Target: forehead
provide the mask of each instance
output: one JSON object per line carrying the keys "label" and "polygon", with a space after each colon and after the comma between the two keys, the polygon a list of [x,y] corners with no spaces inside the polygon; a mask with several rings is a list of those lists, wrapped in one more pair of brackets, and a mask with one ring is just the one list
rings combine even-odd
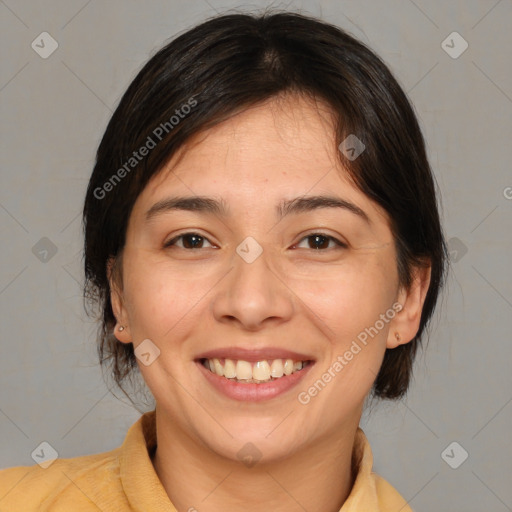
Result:
{"label": "forehead", "polygon": [[192,195],[218,195],[229,204],[244,206],[264,200],[272,206],[284,198],[306,195],[335,194],[356,203],[363,203],[376,215],[383,216],[383,211],[352,184],[337,153],[334,118],[328,106],[323,103],[296,96],[286,96],[270,100],[247,109],[215,126],[194,136],[171,158],[162,171],[152,178],[137,201],[147,205],[171,194]]}
{"label": "forehead", "polygon": [[222,158],[225,163],[235,162],[240,164],[255,161],[271,165],[268,155],[278,156],[291,162],[302,159],[313,150],[317,153],[322,152],[333,157],[334,139],[334,126],[331,112],[325,104],[297,96],[288,96],[271,99],[248,108],[211,128],[191,138],[184,148],[187,157],[202,158]]}

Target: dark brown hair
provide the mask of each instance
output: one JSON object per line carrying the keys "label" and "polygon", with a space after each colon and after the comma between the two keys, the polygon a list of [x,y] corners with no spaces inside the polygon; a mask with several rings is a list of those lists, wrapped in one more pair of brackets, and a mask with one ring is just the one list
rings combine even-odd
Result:
{"label": "dark brown hair", "polygon": [[[190,137],[221,122],[234,114],[278,95],[295,92],[324,102],[331,107],[336,123],[337,145],[354,133],[366,146],[365,151],[353,161],[338,152],[354,183],[361,191],[388,212],[397,250],[397,266],[400,284],[406,288],[410,285],[415,267],[431,264],[431,281],[426,297],[417,334],[411,342],[386,350],[383,363],[372,390],[374,396],[391,399],[402,397],[408,389],[415,354],[431,317],[444,279],[447,253],[439,217],[434,180],[427,158],[422,134],[409,100],[383,61],[366,46],[339,28],[314,18],[290,12],[267,12],[263,14],[232,14],[215,17],[182,34],[157,52],[145,65],[125,92],[109,123],[99,146],[84,205],[85,259],[85,295],[99,306],[102,318],[98,346],[102,368],[108,367],[115,381],[124,392],[123,381],[137,368],[133,345],[118,342],[112,333],[115,322],[110,300],[107,261],[122,254],[129,216],[135,201],[148,182]],[[144,146],[151,146],[155,144],[144,157],[135,160],[134,153]]]}

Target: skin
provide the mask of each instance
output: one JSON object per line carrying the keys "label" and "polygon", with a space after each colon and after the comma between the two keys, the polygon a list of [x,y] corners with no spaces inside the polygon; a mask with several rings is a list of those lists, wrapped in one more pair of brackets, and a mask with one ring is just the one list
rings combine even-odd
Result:
{"label": "skin", "polygon": [[[130,215],[122,261],[122,282],[111,277],[113,309],[117,319],[116,335],[120,342],[137,345],[148,338],[160,349],[160,356],[150,365],[137,364],[156,401],[158,445],[153,465],[167,493],[178,510],[222,511],[227,505],[248,511],[339,511],[352,488],[351,454],[364,403],[378,372],[385,350],[410,341],[416,334],[430,277],[430,269],[418,270],[409,291],[399,287],[394,243],[386,212],[351,184],[337,154],[332,118],[326,105],[302,98],[287,96],[255,106],[195,137],[149,183],[138,198]],[[208,383],[193,361],[202,351],[229,346],[285,348],[313,356],[315,364],[299,385],[279,396],[259,402],[239,402],[222,395]],[[324,388],[306,404],[299,403],[297,393],[308,390],[364,330],[376,322],[395,302],[404,306]],[[278,222],[274,208],[279,201],[305,195],[335,195],[353,203],[367,213],[370,224],[346,209],[324,208],[285,217]],[[146,212],[159,200],[176,195],[223,198],[232,213],[228,216],[186,211],[169,211],[145,221]],[[237,254],[236,247],[249,235],[264,249],[261,255],[250,265]],[[236,453],[249,441],[262,453],[257,464],[249,468],[240,461]],[[192,232],[203,236],[197,248],[191,248],[190,238],[165,249],[163,244],[178,235]],[[346,249],[324,239],[315,245],[314,233],[323,233],[347,244]]]}

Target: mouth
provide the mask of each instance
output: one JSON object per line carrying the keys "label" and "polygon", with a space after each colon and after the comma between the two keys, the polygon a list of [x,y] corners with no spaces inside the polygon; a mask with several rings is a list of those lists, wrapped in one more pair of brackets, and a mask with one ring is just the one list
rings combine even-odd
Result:
{"label": "mouth", "polygon": [[212,388],[224,396],[237,401],[255,402],[270,399],[285,394],[301,382],[314,365],[316,361],[311,356],[277,348],[251,349],[231,348],[213,350],[202,354],[194,360],[199,371]]}
{"label": "mouth", "polygon": [[273,359],[261,360],[253,362],[242,360],[236,360],[225,358],[202,358],[197,360],[210,372],[218,376],[237,383],[254,384],[261,384],[275,381],[287,376],[300,372],[309,365],[313,364],[313,360]]}

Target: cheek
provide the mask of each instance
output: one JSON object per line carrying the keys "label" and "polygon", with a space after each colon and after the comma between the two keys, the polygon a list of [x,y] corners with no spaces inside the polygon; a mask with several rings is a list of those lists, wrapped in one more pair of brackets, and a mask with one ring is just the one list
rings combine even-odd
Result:
{"label": "cheek", "polygon": [[332,273],[331,278],[302,283],[302,295],[304,303],[315,313],[314,317],[318,330],[324,333],[329,344],[325,345],[325,356],[320,362],[318,373],[309,388],[303,388],[298,398],[301,404],[314,404],[325,422],[334,424],[354,410],[361,403],[370,390],[380,368],[386,347],[386,341],[389,324],[395,313],[392,307],[395,296],[395,274],[385,265],[375,258],[371,260],[347,263],[336,272]]}
{"label": "cheek", "polygon": [[[379,332],[377,336],[372,329],[373,336],[368,339],[384,338],[387,331],[387,323],[378,322],[381,315],[386,313],[391,307],[396,295],[396,273],[391,265],[380,255],[375,254],[365,257],[356,258],[332,269],[330,275],[319,279],[296,281],[295,289],[300,290],[298,294],[306,305],[314,312],[317,318],[325,327],[324,331],[337,351],[342,350],[361,334],[365,332],[377,323]],[[364,333],[359,337],[364,341]]]}
{"label": "cheek", "polygon": [[212,285],[207,278],[199,276],[181,275],[163,263],[139,256],[132,259],[126,264],[126,274],[129,278],[125,286],[125,294],[130,320],[130,326],[135,338],[145,337],[157,340],[163,339],[173,331],[172,338],[179,339],[178,333],[183,330],[194,314],[194,308],[198,306],[205,294],[205,290],[210,289]]}

